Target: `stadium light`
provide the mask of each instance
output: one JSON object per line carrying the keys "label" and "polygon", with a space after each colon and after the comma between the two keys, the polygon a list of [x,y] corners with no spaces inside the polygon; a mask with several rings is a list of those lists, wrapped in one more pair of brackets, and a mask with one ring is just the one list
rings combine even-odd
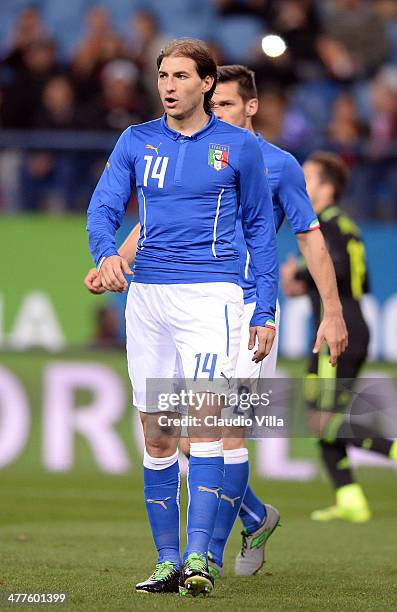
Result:
{"label": "stadium light", "polygon": [[284,54],[287,49],[287,46],[285,42],[280,36],[276,35],[266,35],[262,40],[262,49],[265,54],[270,57],[275,58],[279,57]]}

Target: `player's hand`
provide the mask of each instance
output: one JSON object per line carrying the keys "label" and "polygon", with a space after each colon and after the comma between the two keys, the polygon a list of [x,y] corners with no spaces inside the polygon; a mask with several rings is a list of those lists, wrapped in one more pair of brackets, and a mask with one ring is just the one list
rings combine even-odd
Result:
{"label": "player's hand", "polygon": [[84,279],[84,284],[89,291],[94,294],[102,294],[107,291],[102,285],[100,280],[99,273],[96,268],[91,268]]}
{"label": "player's hand", "polygon": [[334,367],[336,366],[338,357],[345,351],[348,345],[348,334],[345,322],[342,313],[335,315],[325,315],[319,326],[317,333],[316,341],[313,349],[313,353],[319,353],[323,342],[325,341],[328,345],[330,353],[329,363]]}
{"label": "player's hand", "polygon": [[134,273],[130,268],[127,260],[120,256],[114,255],[105,258],[100,268],[99,275],[102,286],[109,291],[114,292],[125,292],[128,286],[128,282],[123,274],[131,275]]}
{"label": "player's hand", "polygon": [[257,340],[258,347],[253,356],[251,360],[257,363],[261,361],[270,353],[274,340],[276,332],[275,330],[269,327],[259,326],[254,327],[250,327],[250,334],[248,348],[250,351],[254,348]]}

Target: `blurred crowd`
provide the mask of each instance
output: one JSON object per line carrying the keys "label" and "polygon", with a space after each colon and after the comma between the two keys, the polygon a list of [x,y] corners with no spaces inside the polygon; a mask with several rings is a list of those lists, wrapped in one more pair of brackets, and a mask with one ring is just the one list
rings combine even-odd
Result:
{"label": "blurred crowd", "polygon": [[[57,0],[40,0],[35,4],[3,0],[0,4],[0,23],[9,24],[3,33],[0,63],[0,210],[82,210],[117,134],[129,125],[151,119],[161,114],[156,89],[156,56],[166,41],[184,34],[206,38],[219,63],[246,63],[256,71],[259,88],[260,106],[255,126],[267,140],[291,151],[302,161],[315,148],[325,148],[342,153],[353,173],[346,205],[361,218],[397,218],[397,0],[224,0],[146,0],[144,9],[136,0],[92,3],[88,0],[69,0],[73,24],[64,4]],[[287,51],[275,59],[264,54],[261,44],[262,38],[269,33],[279,35],[286,43]],[[93,132],[102,132],[102,139],[89,139]]]}

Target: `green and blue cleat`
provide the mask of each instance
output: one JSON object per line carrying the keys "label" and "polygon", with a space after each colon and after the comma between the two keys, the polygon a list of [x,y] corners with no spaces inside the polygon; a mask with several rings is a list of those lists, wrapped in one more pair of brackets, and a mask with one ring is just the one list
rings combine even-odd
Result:
{"label": "green and blue cleat", "polygon": [[157,563],[155,571],[151,575],[146,581],[136,584],[136,591],[138,592],[158,594],[165,593],[179,593],[180,570],[176,568],[174,564],[166,560],[165,562]]}
{"label": "green and blue cleat", "polygon": [[209,572],[214,580],[214,582],[223,578],[224,576],[224,571],[222,566],[217,564],[214,559],[212,554],[209,550],[208,553],[208,566]]}
{"label": "green and blue cleat", "polygon": [[205,555],[196,553],[191,553],[183,564],[180,577],[179,590],[180,595],[196,597],[200,595],[205,596],[209,595],[214,586],[214,580],[210,573]]}

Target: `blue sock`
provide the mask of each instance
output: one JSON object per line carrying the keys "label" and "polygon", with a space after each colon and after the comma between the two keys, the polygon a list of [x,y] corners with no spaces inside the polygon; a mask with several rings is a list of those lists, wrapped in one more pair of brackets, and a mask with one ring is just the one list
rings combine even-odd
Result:
{"label": "blue sock", "polygon": [[171,561],[176,567],[180,568],[180,536],[179,522],[180,518],[179,505],[180,475],[177,451],[173,456],[165,458],[154,458],[149,456],[145,450],[144,461],[144,493],[147,512],[156,548],[158,552],[158,562]]}
{"label": "blue sock", "polygon": [[214,532],[209,545],[209,549],[215,562],[222,567],[224,551],[227,541],[239,512],[242,501],[248,484],[249,471],[248,452],[246,448],[228,451],[224,451],[225,469],[225,474],[223,484],[223,490],[216,520]]}
{"label": "blue sock", "polygon": [[191,443],[190,452],[188,482],[189,500],[187,534],[187,546],[183,556],[183,561],[193,552],[207,556],[209,542],[213,532],[221,496],[224,473],[224,462],[222,454],[222,441],[206,443]]}
{"label": "blue sock", "polygon": [[263,523],[266,517],[266,509],[261,501],[254,493],[249,485],[248,485],[240,510],[239,515],[245,530],[249,533],[256,531]]}

